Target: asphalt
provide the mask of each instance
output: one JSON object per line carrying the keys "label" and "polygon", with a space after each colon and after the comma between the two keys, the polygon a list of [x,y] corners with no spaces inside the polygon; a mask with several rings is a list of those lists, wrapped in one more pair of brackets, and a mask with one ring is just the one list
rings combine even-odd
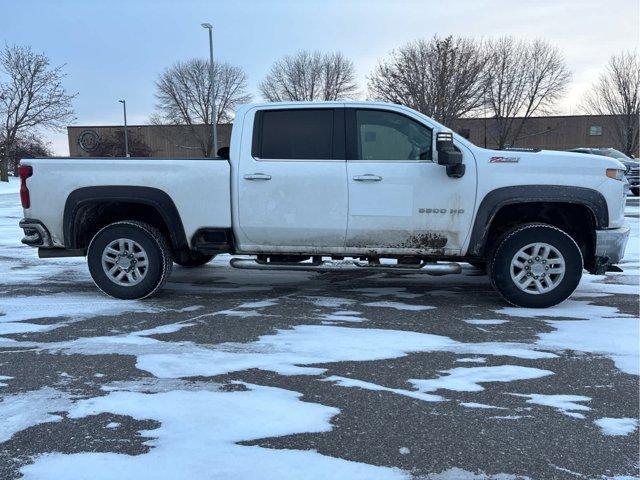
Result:
{"label": "asphalt", "polygon": [[[245,443],[275,449],[313,449],[325,455],[376,465],[398,467],[419,478],[455,468],[486,475],[505,473],[536,479],[602,478],[617,475],[638,476],[638,430],[626,436],[606,436],[592,421],[602,417],[638,417],[639,377],[621,372],[607,356],[563,350],[554,358],[530,360],[488,355],[484,366],[508,364],[551,370],[555,375],[531,380],[485,383],[483,392],[446,391],[447,402],[426,402],[389,392],[342,387],[322,379],[333,374],[399,389],[410,389],[407,379],[436,377],[439,371],[460,367],[458,354],[443,352],[414,353],[388,360],[331,363],[314,365],[328,369],[323,375],[284,375],[253,369],[211,377],[196,377],[183,380],[227,388],[244,388],[233,381],[278,387],[302,393],[302,400],[340,408],[330,431],[261,439]],[[185,320],[194,324],[179,331],[152,336],[168,342],[193,342],[205,346],[229,342],[247,343],[279,330],[301,325],[322,325],[328,315],[344,309],[358,312],[366,321],[357,324],[336,322],[340,326],[410,331],[442,335],[460,342],[535,342],[539,334],[554,330],[543,318],[512,318],[496,311],[506,306],[479,271],[468,265],[461,276],[419,279],[409,276],[352,272],[293,276],[287,273],[229,272],[228,267],[215,263],[197,270],[176,267],[166,288],[156,297],[146,301],[159,311],[93,316],[46,332],[5,335],[22,342],[52,342],[129,333]],[[144,385],[154,379],[151,374],[136,367],[136,356],[123,354],[72,355],[26,347],[0,347],[0,375],[12,377],[0,391],[0,400],[8,395],[51,387],[84,399],[106,394],[102,387],[123,381]],[[43,453],[110,452],[140,455],[150,450],[143,432],[159,427],[159,422],[109,414],[70,419],[63,410],[61,421],[36,424],[17,433],[0,446],[0,479],[19,478],[19,468]],[[98,295],[89,277],[73,271],[66,276],[67,263],[61,262],[50,277],[38,283],[3,286],[0,299],[9,298],[71,292]],[[530,404],[510,393],[535,394],[573,394],[591,397],[584,420],[568,416],[553,408]],[[224,315],[211,322],[189,320],[204,312],[237,309],[242,303],[277,299],[275,305],[260,308],[260,316],[246,318]],[[595,305],[610,306],[630,315],[638,315],[638,296],[622,295],[582,297]],[[409,311],[365,306],[365,302],[392,301],[437,307],[429,310]],[[354,303],[343,307],[326,307],[310,301],[310,297],[351,299]],[[472,325],[462,321],[469,318],[513,320],[497,325]],[[503,407],[499,410],[460,407],[460,402],[476,402]],[[61,323],[60,316],[30,321],[41,324]],[[377,288],[380,296],[368,296],[361,289]],[[638,277],[618,277],[614,281],[637,282]],[[121,423],[117,429],[104,428],[109,421]],[[201,304],[199,312],[179,310]],[[73,286],[59,281],[72,276]],[[637,208],[637,199],[631,199],[628,206]]]}

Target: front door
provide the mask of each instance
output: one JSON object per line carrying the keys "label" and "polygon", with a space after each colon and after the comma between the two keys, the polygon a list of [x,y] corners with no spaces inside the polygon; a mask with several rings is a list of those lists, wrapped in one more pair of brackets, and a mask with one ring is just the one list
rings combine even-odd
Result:
{"label": "front door", "polygon": [[458,179],[447,177],[446,168],[434,162],[434,134],[430,127],[400,111],[364,109],[347,109],[347,170],[349,190],[349,212],[346,247],[373,249],[381,253],[402,251],[407,254],[459,254],[469,230],[475,202],[476,178],[475,160],[469,150],[460,144],[466,166],[466,174]]}
{"label": "front door", "polygon": [[344,151],[344,109],[328,107],[307,108],[267,109],[257,111],[254,118],[253,139],[243,139],[237,179],[239,232],[238,242],[243,250],[277,252],[318,251],[331,247],[343,247],[346,234],[348,192]]}

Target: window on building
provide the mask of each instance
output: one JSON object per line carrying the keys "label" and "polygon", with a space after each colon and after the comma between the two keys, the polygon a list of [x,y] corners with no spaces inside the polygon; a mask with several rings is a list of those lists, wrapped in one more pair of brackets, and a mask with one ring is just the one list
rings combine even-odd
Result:
{"label": "window on building", "polygon": [[332,158],[333,120],[334,113],[333,109],[295,109],[293,110],[266,110],[262,112],[261,125],[255,125],[259,130],[259,146],[256,156],[262,159],[296,160],[327,160]]}
{"label": "window on building", "polygon": [[592,136],[601,136],[602,134],[602,126],[593,125],[589,127],[589,135]]}
{"label": "window on building", "polygon": [[432,160],[432,131],[427,127],[403,115],[387,111],[375,110],[357,110],[356,115],[356,124],[358,139],[358,159],[363,160]]}

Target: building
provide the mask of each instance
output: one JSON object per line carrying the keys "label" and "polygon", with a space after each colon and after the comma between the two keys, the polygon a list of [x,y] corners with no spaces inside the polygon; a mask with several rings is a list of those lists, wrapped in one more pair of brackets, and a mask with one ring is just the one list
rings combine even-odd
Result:
{"label": "building", "polygon": [[[612,147],[624,152],[624,148],[620,143],[615,134],[613,128],[614,116],[581,115],[579,116],[558,116],[532,117],[526,120],[518,139],[512,147],[523,147],[556,150],[567,150],[579,147]],[[470,140],[474,144],[491,148],[498,147],[494,138],[495,127],[494,118],[464,118],[457,120],[452,128]],[[638,157],[638,151],[634,156]]]}
{"label": "building", "polygon": [[[519,137],[514,146],[558,150],[566,150],[578,147],[612,147],[623,151],[612,129],[613,116],[601,116],[585,115],[583,116],[558,116],[534,117],[527,119]],[[195,136],[185,125],[130,125],[128,131],[130,140],[140,142],[149,147],[150,156],[160,158],[201,158],[203,154],[197,138],[208,139],[209,126],[197,124]],[[101,142],[110,137],[123,135],[123,126],[69,126],[68,131],[69,148],[71,156],[89,157],[94,156]],[[492,148],[497,146],[493,136],[495,131],[494,120],[490,118],[464,118],[456,121],[451,127],[477,145]],[[231,124],[219,124],[218,129],[218,141],[220,146],[229,146],[231,130]]]}
{"label": "building", "polygon": [[[127,131],[130,143],[144,144],[148,149],[151,157],[160,158],[200,158],[204,156],[199,140],[207,141],[210,134],[210,127],[206,125],[195,125],[195,135],[186,125],[129,125]],[[113,138],[124,139],[124,126],[67,126],[70,157],[93,157],[100,149],[101,143]],[[219,146],[228,146],[230,141],[231,124],[221,124],[217,126],[218,142]]]}

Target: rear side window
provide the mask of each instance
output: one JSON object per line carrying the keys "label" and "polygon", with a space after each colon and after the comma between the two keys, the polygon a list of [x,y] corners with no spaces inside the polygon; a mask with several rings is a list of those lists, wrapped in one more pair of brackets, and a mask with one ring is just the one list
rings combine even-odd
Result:
{"label": "rear side window", "polygon": [[253,146],[252,151],[254,157],[262,159],[295,160],[327,160],[332,159],[334,131],[334,109],[296,109],[294,110],[265,110],[257,113],[254,128]]}

